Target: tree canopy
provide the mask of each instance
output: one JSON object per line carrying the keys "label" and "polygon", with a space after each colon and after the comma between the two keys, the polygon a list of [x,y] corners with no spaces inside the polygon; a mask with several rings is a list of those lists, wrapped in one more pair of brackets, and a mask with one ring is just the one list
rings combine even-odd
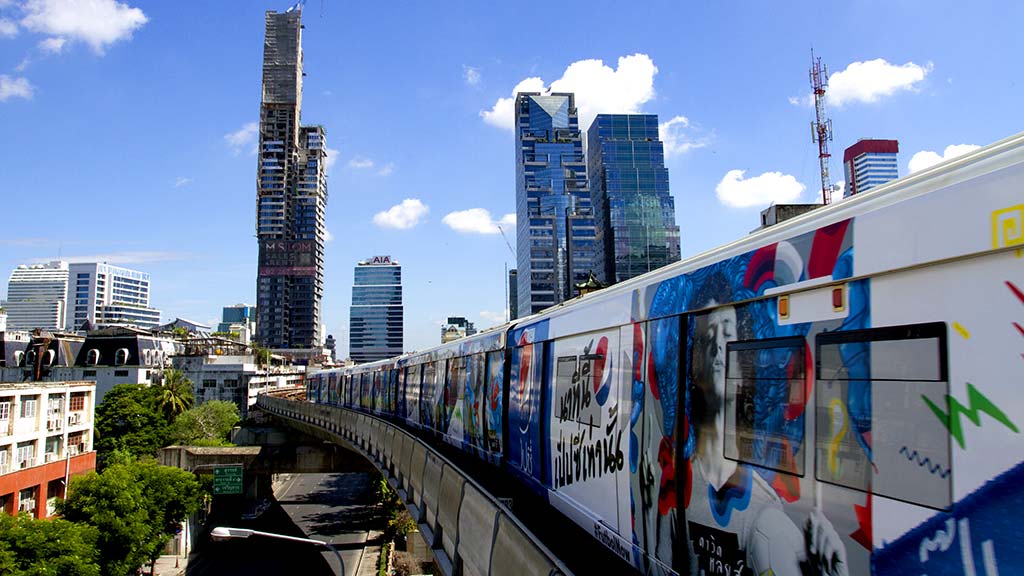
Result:
{"label": "tree canopy", "polygon": [[64,576],[97,576],[101,575],[96,544],[100,534],[94,526],[74,523],[63,519],[35,520],[26,514],[12,516],[0,512],[0,574],[15,576],[59,575]]}
{"label": "tree canopy", "polygon": [[232,427],[240,421],[240,414],[237,405],[233,402],[218,400],[214,400],[206,402],[179,415],[172,424],[170,430],[171,443],[198,446],[209,446],[226,445]]}
{"label": "tree canopy", "polygon": [[119,462],[107,466],[102,473],[94,472],[72,480],[68,499],[58,504],[58,510],[65,519],[95,527],[99,534],[96,543],[102,574],[114,576],[128,576],[145,563],[155,561],[170,538],[176,525],[197,509],[201,501],[200,484],[192,474],[176,468],[161,466],[152,461]]}
{"label": "tree canopy", "polygon": [[124,450],[136,457],[153,456],[160,447],[166,446],[168,422],[164,415],[158,411],[156,398],[157,388],[138,384],[120,384],[115,386],[103,396],[102,402],[97,406],[95,427],[96,437],[94,445],[102,460],[116,450]]}

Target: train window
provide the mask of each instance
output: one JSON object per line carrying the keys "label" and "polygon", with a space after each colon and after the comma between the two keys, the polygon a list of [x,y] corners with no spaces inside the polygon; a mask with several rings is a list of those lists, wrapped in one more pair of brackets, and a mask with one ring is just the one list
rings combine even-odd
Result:
{"label": "train window", "polygon": [[822,334],[817,337],[816,427],[816,477],[820,480],[899,500],[941,509],[951,505],[950,440],[944,421],[938,418],[929,405],[945,406],[948,389],[945,324],[930,324]]}
{"label": "train window", "polygon": [[498,453],[502,452],[502,416],[503,408],[502,385],[504,377],[504,350],[487,353],[487,373],[486,396],[483,400],[485,405],[485,426],[487,438],[487,447],[493,452]]}
{"label": "train window", "polygon": [[804,457],[799,436],[793,437],[792,423],[803,411],[806,401],[806,364],[805,343],[802,337],[727,343],[725,372],[725,431],[724,456],[729,459],[800,476],[804,475]]}
{"label": "train window", "polygon": [[599,354],[587,354],[589,355],[559,357],[557,361],[555,387],[555,395],[556,401],[555,412],[560,422],[575,422],[579,424],[593,427],[601,425],[601,410],[593,395],[594,390],[592,380],[594,362],[602,358]]}

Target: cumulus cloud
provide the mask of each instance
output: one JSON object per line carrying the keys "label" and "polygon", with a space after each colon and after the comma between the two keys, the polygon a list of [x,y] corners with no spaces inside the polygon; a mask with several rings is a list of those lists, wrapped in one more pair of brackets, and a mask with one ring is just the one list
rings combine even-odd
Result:
{"label": "cumulus cloud", "polygon": [[329,230],[325,228],[324,231],[324,240],[325,242],[329,242],[333,241],[334,237],[334,236]]}
{"label": "cumulus cloud", "polygon": [[479,68],[463,65],[463,77],[466,84],[470,86],[478,86],[482,78]]}
{"label": "cumulus cloud", "polygon": [[499,226],[508,231],[515,231],[516,215],[512,213],[502,216],[500,220],[494,220],[490,212],[482,208],[472,208],[465,210],[452,212],[443,217],[442,222],[453,230],[461,233],[484,234],[497,234],[501,232]]}
{"label": "cumulus cloud", "polygon": [[638,53],[628,56],[620,57],[614,69],[599,59],[580,60],[569,65],[560,78],[548,85],[539,77],[527,78],[517,84],[510,97],[499,99],[490,109],[479,112],[484,121],[497,127],[510,130],[514,129],[514,100],[516,92],[575,92],[581,131],[586,130],[598,113],[635,113],[641,110],[642,105],[655,97],[654,78],[658,71],[652,59],[646,54]]}
{"label": "cumulus cloud", "polygon": [[429,207],[423,203],[418,199],[405,199],[399,204],[393,206],[387,210],[377,213],[373,218],[373,222],[379,226],[384,228],[407,229],[414,227],[419,224],[421,220],[429,211]]}
{"label": "cumulus cloud", "polygon": [[913,173],[927,168],[939,163],[971,152],[980,148],[980,146],[971,144],[960,144],[958,145],[950,145],[946,147],[942,155],[935,152],[926,150],[915,153],[909,161],[908,166],[909,173]]}
{"label": "cumulus cloud", "polygon": [[180,176],[175,179],[174,188],[178,188],[190,184],[193,180],[184,176]]}
{"label": "cumulus cloud", "polygon": [[224,139],[235,155],[240,154],[243,149],[250,148],[252,153],[256,152],[255,146],[258,133],[258,124],[255,122],[249,122],[236,131],[224,135]]}
{"label": "cumulus cloud", "polygon": [[881,58],[868,61],[850,63],[845,70],[831,74],[826,94],[827,103],[839,107],[852,102],[872,103],[900,91],[916,91],[920,82],[932,71],[934,65],[930,62],[923,66],[910,62],[900,65],[894,65]]}
{"label": "cumulus cloud", "polygon": [[14,38],[18,33],[18,28],[15,22],[8,19],[0,18],[0,38]]}
{"label": "cumulus cloud", "polygon": [[383,167],[376,173],[380,176],[386,177],[391,175],[394,171],[395,168],[394,163],[389,163]]}
{"label": "cumulus cloud", "polygon": [[689,132],[690,122],[685,116],[676,116],[671,119],[659,125],[659,133],[663,144],[665,157],[669,157],[683,154],[693,149],[703,147],[707,144],[706,140],[694,138]]}
{"label": "cumulus cloud", "polygon": [[43,52],[53,54],[60,54],[62,51],[66,43],[66,39],[59,37],[51,37],[53,38],[48,38],[39,42],[38,46]]}
{"label": "cumulus cloud", "polygon": [[26,99],[31,99],[33,95],[33,88],[26,78],[21,77],[16,78],[0,74],[0,103],[14,97]]}
{"label": "cumulus cloud", "polygon": [[766,172],[756,177],[744,178],[745,171],[736,169],[728,171],[716,187],[716,193],[719,200],[725,205],[732,208],[744,208],[756,206],[765,206],[775,203],[791,203],[797,200],[806,187],[797,181],[793,176],[779,172]]}
{"label": "cumulus cloud", "polygon": [[141,10],[113,0],[28,0],[22,5],[25,15],[20,24],[28,30],[66,39],[82,41],[86,43],[98,54],[102,54],[108,46],[118,41],[131,38],[133,32],[149,21]]}
{"label": "cumulus cloud", "polygon": [[335,164],[337,160],[339,153],[338,149],[325,148],[325,160],[324,162],[326,170],[331,170]]}
{"label": "cumulus cloud", "polygon": [[370,159],[360,156],[356,156],[349,160],[348,165],[349,167],[357,169],[368,169],[374,167],[374,162]]}

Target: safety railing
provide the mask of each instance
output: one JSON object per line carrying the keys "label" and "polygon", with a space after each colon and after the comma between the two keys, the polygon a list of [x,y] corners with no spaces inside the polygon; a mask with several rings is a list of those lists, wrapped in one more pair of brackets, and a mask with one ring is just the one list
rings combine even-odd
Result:
{"label": "safety railing", "polygon": [[431,546],[439,567],[445,576],[570,575],[568,569],[513,516],[507,508],[457,467],[418,438],[384,420],[348,409],[292,400],[261,394],[257,402],[260,408],[274,415],[291,421],[292,425],[307,433],[348,447],[363,455],[379,469],[399,495],[418,524],[425,541]]}

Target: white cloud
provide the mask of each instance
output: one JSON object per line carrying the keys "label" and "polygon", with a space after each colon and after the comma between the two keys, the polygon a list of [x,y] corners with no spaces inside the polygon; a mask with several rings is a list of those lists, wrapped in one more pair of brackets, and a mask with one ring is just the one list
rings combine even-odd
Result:
{"label": "white cloud", "polygon": [[334,236],[329,230],[325,228],[324,231],[324,240],[325,242],[329,242],[333,241],[334,237]]}
{"label": "white cloud", "polygon": [[258,134],[258,124],[255,122],[249,122],[236,131],[224,135],[224,139],[235,155],[240,154],[242,150],[251,147],[254,154],[255,152],[256,139]]}
{"label": "white cloud", "polygon": [[833,73],[830,77],[826,95],[829,104],[839,107],[851,102],[873,103],[883,97],[891,95],[899,91],[917,91],[917,86],[933,69],[932,63],[921,66],[911,62],[901,65],[894,65],[881,58],[874,60],[850,63],[845,70]]}
{"label": "white cloud", "polygon": [[14,38],[18,33],[18,28],[15,22],[8,19],[0,18],[0,38]]}
{"label": "white cloud", "polygon": [[538,77],[532,77],[520,81],[512,90],[513,97],[499,99],[489,111],[482,110],[479,114],[485,122],[497,127],[509,130],[513,130],[515,126],[514,115],[514,106],[515,94],[521,92],[542,92],[546,89],[543,80]]}
{"label": "white cloud", "polygon": [[510,130],[514,128],[514,97],[517,92],[575,92],[580,129],[586,131],[598,113],[635,113],[641,110],[642,105],[655,97],[654,78],[658,71],[652,59],[646,54],[638,53],[619,58],[615,70],[598,59],[580,60],[569,65],[561,77],[545,88],[545,84],[541,78],[533,77],[521,81],[512,91],[512,97],[499,99],[490,110],[481,111],[480,116],[487,122],[498,127]]}
{"label": "white cloud", "polygon": [[175,181],[174,188],[178,188],[190,184],[193,180],[189,178],[182,176],[178,176]]}
{"label": "white cloud", "polygon": [[924,169],[939,163],[971,152],[980,148],[980,146],[971,144],[947,145],[942,155],[932,151],[921,151],[914,154],[908,164],[909,173],[913,173]]}
{"label": "white cloud", "polygon": [[13,97],[19,97],[27,100],[32,98],[33,94],[33,88],[26,78],[15,78],[5,75],[0,74],[0,102],[3,102]]}
{"label": "white cloud", "polygon": [[472,208],[465,210],[452,212],[443,217],[442,222],[454,230],[461,233],[488,234],[497,234],[501,232],[500,225],[507,233],[515,231],[516,215],[512,213],[502,216],[500,220],[494,220],[488,210],[481,208]]}
{"label": "white cloud", "polygon": [[475,67],[463,65],[463,77],[466,84],[472,86],[478,86],[482,79],[481,74],[479,69]]}
{"label": "white cloud", "polygon": [[484,320],[491,323],[489,325],[497,325],[506,322],[508,309],[507,308],[501,312],[494,312],[485,310],[479,311],[479,316]]}
{"label": "white cloud", "polygon": [[44,52],[52,54],[60,54],[62,51],[66,43],[66,39],[61,37],[53,37],[40,41],[37,46]]}
{"label": "white cloud", "polygon": [[389,163],[383,167],[376,173],[380,176],[386,177],[391,175],[394,171],[395,167],[394,163]]}
{"label": "white cloud", "polygon": [[27,0],[22,6],[26,14],[20,23],[27,29],[44,34],[82,41],[90,45],[96,54],[102,54],[107,46],[118,41],[131,38],[133,32],[149,21],[141,10],[113,0]]}
{"label": "white cloud", "polygon": [[429,207],[421,202],[419,199],[405,199],[401,203],[391,207],[387,210],[377,213],[373,218],[373,222],[381,227],[400,229],[408,229],[414,227],[419,224],[421,220],[429,211]]}
{"label": "white cloud", "polygon": [[325,148],[325,169],[329,171],[333,168],[337,160],[339,153],[338,149]]}
{"label": "white cloud", "polygon": [[368,169],[374,167],[374,162],[370,159],[360,156],[356,156],[351,159],[348,163],[349,167],[357,169]]}
{"label": "white cloud", "polygon": [[792,175],[783,174],[779,172],[767,172],[755,177],[744,179],[745,170],[729,170],[716,187],[717,198],[725,205],[734,208],[744,208],[756,206],[764,207],[774,203],[792,203],[798,199],[806,187],[797,181]]}
{"label": "white cloud", "polygon": [[798,106],[801,104],[800,97],[791,96],[789,98],[788,96],[788,101],[791,105]]}
{"label": "white cloud", "polygon": [[659,125],[659,133],[663,143],[665,156],[668,157],[683,154],[695,148],[701,148],[707,145],[706,141],[702,139],[696,139],[686,133],[686,129],[690,128],[689,120],[683,116],[676,116],[671,119]]}

